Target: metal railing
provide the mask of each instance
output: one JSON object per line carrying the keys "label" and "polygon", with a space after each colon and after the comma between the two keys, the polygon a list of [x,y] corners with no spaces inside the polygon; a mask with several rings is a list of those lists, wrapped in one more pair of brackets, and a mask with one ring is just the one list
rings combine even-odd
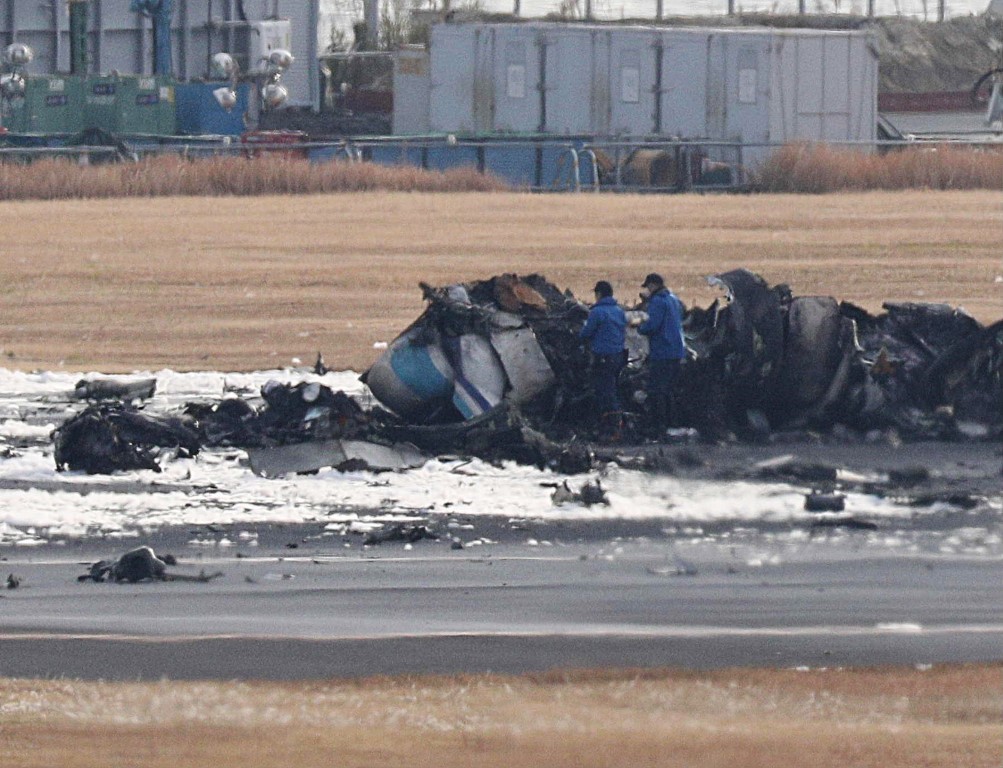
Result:
{"label": "metal railing", "polygon": [[[515,187],[540,192],[649,192],[726,191],[747,188],[749,169],[786,144],[762,142],[728,142],[703,139],[684,140],[614,139],[579,137],[518,138],[434,136],[363,136],[332,141],[268,142],[243,143],[230,137],[158,137],[137,135],[120,137],[128,152],[117,146],[0,146],[0,159],[24,162],[43,157],[75,158],[82,164],[118,159],[127,161],[149,156],[173,154],[192,159],[237,155],[251,158],[272,153],[319,162],[399,164],[439,170],[468,166],[498,176]],[[856,147],[864,151],[881,151],[925,144],[921,137],[907,140],[845,141],[825,143],[833,146]],[[937,137],[936,144],[1003,150],[1003,135],[993,140]]]}

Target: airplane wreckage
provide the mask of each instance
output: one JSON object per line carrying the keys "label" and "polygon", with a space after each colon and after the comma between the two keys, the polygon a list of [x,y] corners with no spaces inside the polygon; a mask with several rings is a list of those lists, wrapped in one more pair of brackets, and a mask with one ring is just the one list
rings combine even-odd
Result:
{"label": "airplane wreckage", "polygon": [[[189,403],[177,414],[155,415],[135,406],[132,397],[152,395],[151,382],[81,381],[76,395],[91,404],[53,432],[57,468],[96,473],[156,467],[164,450],[191,457],[203,447],[231,446],[247,449],[251,469],[266,477],[325,468],[387,470],[420,466],[430,454],[464,455],[547,466],[569,474],[587,471],[596,452],[597,417],[589,384],[589,358],[577,335],[589,312],[587,306],[540,276],[501,275],[485,280],[438,288],[422,284],[427,310],[396,338],[362,378],[381,405],[365,410],[355,399],[315,382],[265,384],[258,398],[227,397],[216,402]],[[770,286],[757,274],[739,269],[707,278],[725,293],[708,307],[687,309],[683,320],[688,352],[675,393],[674,428],[666,435],[645,435],[643,392],[647,339],[628,329],[629,362],[619,378],[621,402],[627,404],[622,441],[689,439],[769,441],[781,435],[807,431],[837,433],[843,439],[890,430],[905,440],[999,440],[1003,435],[1003,320],[986,327],[961,310],[938,304],[887,303],[879,315],[829,297],[796,297],[786,285]]]}

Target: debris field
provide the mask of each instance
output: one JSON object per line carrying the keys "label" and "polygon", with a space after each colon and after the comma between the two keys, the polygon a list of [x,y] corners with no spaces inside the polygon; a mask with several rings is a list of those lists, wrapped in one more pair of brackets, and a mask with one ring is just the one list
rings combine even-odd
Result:
{"label": "debris field", "polygon": [[[194,456],[203,446],[246,448],[253,471],[262,476],[315,472],[323,468],[399,470],[420,466],[428,455],[446,454],[520,462],[574,474],[634,444],[696,441],[774,443],[795,442],[807,435],[846,442],[999,440],[1003,433],[1003,319],[985,327],[961,309],[939,304],[889,303],[878,316],[829,296],[796,297],[787,285],[770,286],[755,273],[738,269],[707,278],[723,292],[710,306],[688,308],[683,319],[688,352],[674,396],[675,426],[662,436],[646,432],[643,396],[647,339],[628,329],[629,362],[618,382],[626,427],[619,446],[596,444],[597,417],[589,384],[589,358],[578,337],[589,307],[541,276],[501,275],[485,280],[440,287],[422,285],[427,310],[396,338],[362,378],[380,405],[366,408],[350,396],[315,382],[266,383],[257,399],[228,396],[213,402],[189,402],[177,414],[145,414],[141,402],[155,390],[155,380],[128,382],[104,379],[80,381],[75,394],[90,404],[54,431],[56,468],[98,473],[156,468],[165,455]],[[641,304],[627,308],[631,314],[645,311]]]}

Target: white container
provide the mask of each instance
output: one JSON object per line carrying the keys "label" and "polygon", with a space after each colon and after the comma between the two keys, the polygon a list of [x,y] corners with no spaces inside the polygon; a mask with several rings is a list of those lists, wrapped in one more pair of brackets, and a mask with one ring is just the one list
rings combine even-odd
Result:
{"label": "white container", "polygon": [[873,141],[876,135],[877,60],[871,32],[806,30],[678,28],[541,23],[494,23],[437,24],[432,28],[429,124],[434,132],[580,135],[626,139],[663,138],[701,139],[757,145],[802,140]]}

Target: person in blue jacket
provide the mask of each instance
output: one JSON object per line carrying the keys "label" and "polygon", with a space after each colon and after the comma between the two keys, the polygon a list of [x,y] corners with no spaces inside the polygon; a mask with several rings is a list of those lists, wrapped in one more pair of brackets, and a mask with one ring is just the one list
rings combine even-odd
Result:
{"label": "person in blue jacket", "polygon": [[647,319],[638,326],[639,333],[648,337],[649,353],[647,360],[648,373],[646,389],[649,416],[652,430],[659,436],[670,426],[672,417],[672,391],[679,374],[681,362],[687,355],[682,327],[683,306],[680,300],[665,286],[663,278],[658,273],[650,273],[643,282],[641,296],[647,299]]}
{"label": "person in blue jacket", "polygon": [[617,394],[617,380],[625,361],[625,340],[626,318],[625,313],[614,298],[611,283],[602,279],[594,285],[596,301],[590,311],[586,322],[579,335],[581,339],[589,341],[593,359],[591,372],[596,404],[600,417],[601,431],[613,429],[613,422],[619,423],[621,409]]}

